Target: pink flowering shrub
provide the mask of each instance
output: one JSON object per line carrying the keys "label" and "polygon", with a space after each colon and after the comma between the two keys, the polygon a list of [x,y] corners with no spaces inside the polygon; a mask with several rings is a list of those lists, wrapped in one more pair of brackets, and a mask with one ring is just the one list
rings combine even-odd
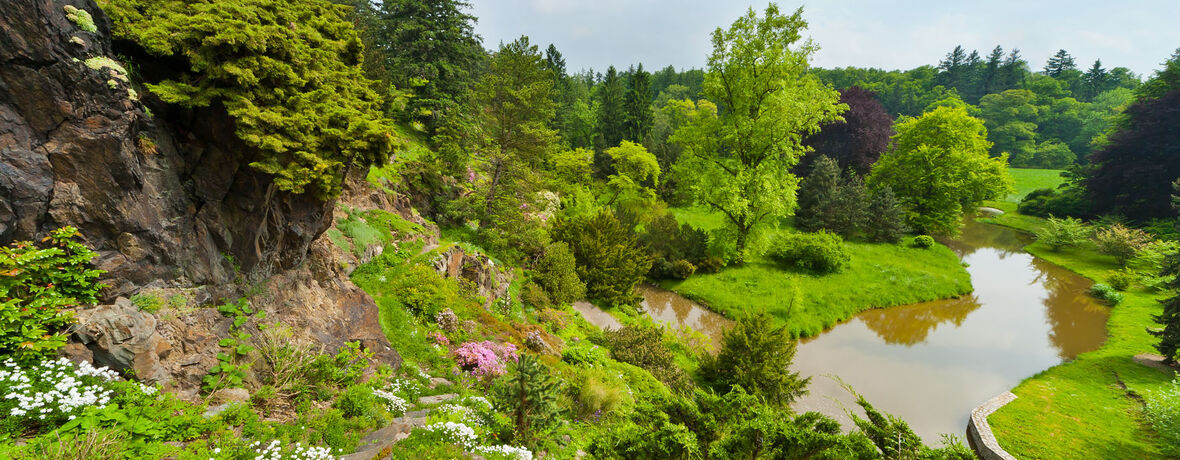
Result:
{"label": "pink flowering shrub", "polygon": [[517,349],[515,345],[509,343],[499,344],[489,341],[481,342],[466,342],[454,351],[457,363],[465,370],[478,377],[494,377],[502,375],[506,372],[506,363],[510,361],[515,362],[518,358]]}
{"label": "pink flowering shrub", "polygon": [[450,343],[449,339],[442,333],[437,331],[435,331],[428,334],[428,338],[434,343],[444,347],[449,347]]}

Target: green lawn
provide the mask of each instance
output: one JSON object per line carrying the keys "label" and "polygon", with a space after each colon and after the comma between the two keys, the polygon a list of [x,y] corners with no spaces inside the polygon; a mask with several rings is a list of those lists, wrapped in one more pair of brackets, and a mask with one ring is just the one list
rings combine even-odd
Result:
{"label": "green lawn", "polygon": [[[1100,349],[1081,355],[1074,361],[1056,366],[1029,378],[1011,391],[1019,397],[988,418],[1001,445],[1017,458],[1044,459],[1087,458],[1164,458],[1156,434],[1143,422],[1140,404],[1128,396],[1119,383],[1140,394],[1160,388],[1171,380],[1172,375],[1135,363],[1132,358],[1138,353],[1154,353],[1155,338],[1146,333],[1145,327],[1153,324],[1150,317],[1162,311],[1159,301],[1164,295],[1137,288],[1125,293],[1125,301],[1112,309],[1108,324],[1108,340]],[[1104,280],[1107,271],[1117,267],[1112,257],[1099,254],[1091,244],[1055,252],[1037,242],[1025,248],[1030,253],[1097,281]],[[1044,219],[1016,214],[1014,199],[1009,196],[1009,201],[988,203],[1005,211],[1005,215],[981,220],[1033,232],[1040,228]],[[1018,182],[1018,188],[1025,189],[1030,185]]]}
{"label": "green lawn", "polygon": [[[767,259],[755,258],[742,267],[729,267],[716,274],[698,274],[685,281],[662,283],[664,287],[707,305],[712,309],[733,318],[750,309],[765,310],[786,322],[793,335],[811,336],[864,310],[952,297],[971,292],[970,277],[954,253],[941,244],[929,249],[910,248],[907,241],[903,245],[847,243],[852,259],[849,267],[839,273],[822,276],[780,269]],[[722,224],[720,216],[695,208],[673,210],[679,221],[706,228],[716,228]]]}
{"label": "green lawn", "polygon": [[1046,188],[1054,189],[1065,181],[1061,176],[1062,170],[1046,169],[1035,169],[1009,168],[1009,173],[1014,181],[1014,193],[1010,194],[1004,201],[1018,202],[1026,195],[1034,190]]}

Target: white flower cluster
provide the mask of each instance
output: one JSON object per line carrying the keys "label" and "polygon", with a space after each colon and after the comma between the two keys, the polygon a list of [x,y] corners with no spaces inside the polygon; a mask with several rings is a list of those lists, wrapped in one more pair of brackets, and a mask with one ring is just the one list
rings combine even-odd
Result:
{"label": "white flower cluster", "polygon": [[145,385],[141,383],[137,383],[140,390],[146,395],[150,396],[154,395],[158,393],[158,387]]}
{"label": "white flower cluster", "polygon": [[[473,453],[490,454],[498,454],[510,457],[514,457],[519,460],[534,460],[532,452],[522,447],[502,445],[490,446],[483,446],[478,444],[478,437],[474,429],[464,423],[449,422],[433,423],[424,428],[429,432],[442,433],[449,442],[462,447]],[[460,406],[452,406],[464,409],[467,409]],[[441,406],[440,409],[448,406]]]}
{"label": "white flower cluster", "polygon": [[441,413],[451,414],[460,416],[464,423],[471,425],[480,426],[482,424],[477,414],[471,408],[460,405],[447,403],[437,407],[434,411]]}
{"label": "white flower cluster", "polygon": [[474,449],[477,453],[486,454],[498,454],[507,457],[514,457],[519,460],[533,460],[534,457],[532,452],[525,448],[505,445],[499,445],[495,446],[481,446]]}
{"label": "white flower cluster", "polygon": [[392,392],[378,389],[374,389],[373,391],[375,395],[385,401],[385,404],[389,411],[396,414],[404,414],[409,407],[408,402],[404,399]]}
{"label": "white flower cluster", "polygon": [[428,431],[437,433],[440,432],[446,437],[448,441],[470,450],[474,449],[477,445],[477,436],[474,429],[469,426],[462,423],[450,422],[449,421],[429,425],[424,428]]}
{"label": "white flower cluster", "polygon": [[392,380],[386,387],[385,391],[404,398],[411,399],[422,391],[422,387],[418,382],[407,379],[398,378]]}
{"label": "white flower cluster", "polygon": [[[98,385],[88,384],[78,379],[85,376],[96,377],[104,381],[110,381],[118,378],[117,373],[105,367],[96,368],[85,361],[76,366],[67,359],[63,358],[55,361],[48,361],[34,366],[27,370],[22,368],[14,361],[10,359],[4,362],[4,367],[0,372],[0,389],[5,390],[3,400],[13,400],[18,404],[9,411],[8,416],[37,418],[43,421],[46,417],[63,416],[75,417],[78,410],[87,406],[104,407],[109,401],[113,392]],[[36,376],[38,385],[34,385],[30,375]]]}
{"label": "white flower cluster", "polygon": [[476,403],[481,406],[486,410],[491,410],[493,407],[491,402],[484,397],[480,396],[470,396],[463,398],[463,402],[469,407],[471,407],[471,403]]}
{"label": "white flower cluster", "polygon": [[337,458],[332,455],[330,448],[323,447],[303,446],[298,442],[290,452],[286,452],[279,440],[273,440],[268,445],[260,447],[261,442],[255,442],[251,447],[255,449],[255,460],[334,460]]}

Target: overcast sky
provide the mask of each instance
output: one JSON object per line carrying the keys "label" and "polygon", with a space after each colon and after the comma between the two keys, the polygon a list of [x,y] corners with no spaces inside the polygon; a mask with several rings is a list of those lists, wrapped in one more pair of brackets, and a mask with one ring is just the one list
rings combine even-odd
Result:
{"label": "overcast sky", "polygon": [[[1149,75],[1180,46],[1180,0],[970,1],[928,1],[808,0],[802,3],[778,2],[788,12],[802,4],[809,34],[821,47],[812,64],[828,68],[848,66],[906,69],[937,62],[958,43],[985,56],[996,45],[1019,48],[1033,70],[1040,70],[1050,55],[1063,48],[1072,54],[1083,71],[1099,58],[1106,69],[1122,65],[1141,75]],[[727,26],[751,6],[761,12],[768,3],[728,0],[472,0],[472,13],[480,19],[475,29],[488,49],[526,34],[543,48],[553,42],[563,54],[571,71],[587,68],[602,71],[611,64],[622,67],[641,62],[651,71],[671,64],[678,68],[703,67],[710,49],[709,34],[718,26]]]}

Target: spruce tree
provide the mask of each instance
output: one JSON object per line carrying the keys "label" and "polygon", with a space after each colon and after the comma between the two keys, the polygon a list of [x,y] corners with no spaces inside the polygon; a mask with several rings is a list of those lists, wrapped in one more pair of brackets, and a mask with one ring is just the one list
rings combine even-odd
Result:
{"label": "spruce tree", "polygon": [[800,182],[798,192],[798,208],[795,215],[795,224],[798,229],[805,231],[816,231],[828,227],[832,210],[832,204],[836,197],[839,186],[840,171],[836,161],[827,156],[821,156],[813,164],[811,172]]}
{"label": "spruce tree", "polygon": [[1067,52],[1063,48],[1049,59],[1044,69],[1045,74],[1055,78],[1059,77],[1065,72],[1069,70],[1077,70],[1074,58]]}
{"label": "spruce tree", "polygon": [[[1166,365],[1176,363],[1177,352],[1180,348],[1180,293],[1162,301],[1164,311],[1159,315],[1153,317],[1154,321],[1162,325],[1162,329],[1148,330],[1151,334],[1159,338],[1160,342],[1154,346],[1164,356]],[[1172,275],[1173,279],[1168,283],[1168,287],[1174,290],[1180,289],[1180,253],[1170,255],[1164,271],[1164,275]]]}
{"label": "spruce tree", "polygon": [[624,108],[623,139],[635,142],[643,142],[653,123],[653,116],[650,104],[651,99],[650,82],[650,74],[644,70],[641,63],[630,75],[624,102]]}
{"label": "spruce tree", "polygon": [[982,75],[983,95],[998,92],[1009,88],[1003,86],[1000,69],[1004,56],[1002,47],[997,45],[988,56],[983,68]]}
{"label": "spruce tree", "polygon": [[863,231],[867,239],[874,242],[891,243],[897,243],[909,229],[906,224],[905,210],[901,205],[891,187],[885,186],[872,192]]}
{"label": "spruce tree", "polygon": [[625,91],[623,83],[614,66],[610,66],[603,80],[599,89],[600,100],[601,104],[599,108],[599,127],[603,144],[599,147],[604,148],[616,146],[624,139],[624,130],[623,126],[625,115],[624,101],[625,97]]}
{"label": "spruce tree", "polygon": [[516,441],[530,448],[535,448],[537,432],[553,423],[558,413],[557,397],[560,383],[540,361],[531,354],[523,354],[513,367],[513,371],[493,393],[499,409],[506,411],[513,422]]}
{"label": "spruce tree", "polygon": [[1096,60],[1090,69],[1085,73],[1083,78],[1084,82],[1081,97],[1083,101],[1089,102],[1096,96],[1106,90],[1107,82],[1109,78],[1107,71],[1103,68],[1100,60]]}

